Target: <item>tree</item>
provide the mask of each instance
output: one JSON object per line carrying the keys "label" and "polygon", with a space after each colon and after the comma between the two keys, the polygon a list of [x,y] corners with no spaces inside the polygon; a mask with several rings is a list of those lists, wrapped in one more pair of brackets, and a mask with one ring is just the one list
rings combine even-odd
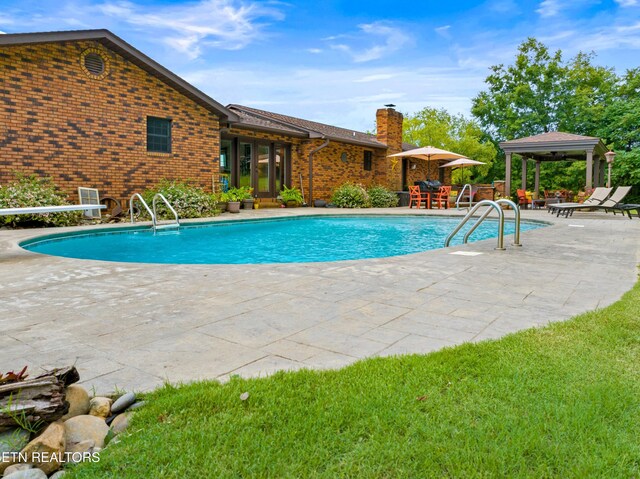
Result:
{"label": "tree", "polygon": [[[477,122],[466,118],[462,115],[452,115],[445,110],[428,107],[412,115],[406,115],[403,127],[403,141],[420,146],[432,146],[456,152],[487,164],[473,168],[477,179],[484,179],[491,169],[497,152],[495,145],[485,135]],[[459,175],[460,171],[454,171],[454,176]],[[467,180],[469,176],[468,169],[466,174]]]}
{"label": "tree", "polygon": [[[519,46],[514,63],[508,66],[498,65],[491,67],[491,74],[484,80],[488,88],[473,98],[472,113],[495,142],[528,136],[551,131],[561,131],[603,138],[606,144],[628,150],[640,146],[640,69],[631,70],[623,77],[619,77],[611,68],[595,65],[595,53],[581,53],[566,62],[560,49],[552,53],[544,44],[530,37]],[[581,162],[570,163],[556,162],[545,164],[541,174],[541,183],[547,188],[566,188],[575,190],[584,186],[585,164]],[[514,162],[514,178],[520,178],[520,162]],[[529,171],[529,181],[533,181],[533,171]]]}

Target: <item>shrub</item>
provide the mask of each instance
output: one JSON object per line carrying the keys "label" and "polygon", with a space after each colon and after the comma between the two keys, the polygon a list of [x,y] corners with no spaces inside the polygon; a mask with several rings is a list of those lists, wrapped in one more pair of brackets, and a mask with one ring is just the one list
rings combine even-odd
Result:
{"label": "shrub", "polygon": [[[42,178],[35,175],[17,175],[15,181],[4,186],[0,186],[0,208],[36,207],[43,206],[60,206],[69,204],[64,195],[59,192],[50,178]],[[16,227],[21,226],[47,227],[52,226],[70,226],[80,224],[82,217],[82,211],[15,215],[9,216],[0,216],[0,224]]]}
{"label": "shrub", "polygon": [[[194,186],[182,181],[175,181],[163,180],[154,188],[145,190],[142,196],[151,208],[154,195],[160,193],[164,196],[176,211],[180,218],[198,218],[216,215],[216,201],[214,196],[203,191],[201,187]],[[173,215],[162,201],[156,203],[158,217],[172,219]]]}
{"label": "shrub", "polygon": [[370,201],[371,206],[377,208],[381,208],[396,207],[398,203],[398,198],[397,194],[389,190],[382,186],[371,186],[367,191]]}
{"label": "shrub", "polygon": [[350,183],[345,183],[334,190],[331,200],[332,203],[337,206],[343,208],[366,208],[370,207],[369,195],[363,186]]}
{"label": "shrub", "polygon": [[294,187],[289,188],[283,185],[283,189],[279,192],[282,202],[286,204],[287,202],[292,201],[296,201],[297,205],[301,205],[304,203],[304,199],[300,190],[294,186]]}

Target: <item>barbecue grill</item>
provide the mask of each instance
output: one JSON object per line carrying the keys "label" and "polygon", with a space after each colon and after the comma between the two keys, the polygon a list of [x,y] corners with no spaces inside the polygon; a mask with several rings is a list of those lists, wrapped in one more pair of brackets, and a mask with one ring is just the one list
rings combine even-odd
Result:
{"label": "barbecue grill", "polygon": [[422,181],[415,181],[414,184],[420,187],[421,193],[437,193],[442,184],[439,180],[424,180]]}

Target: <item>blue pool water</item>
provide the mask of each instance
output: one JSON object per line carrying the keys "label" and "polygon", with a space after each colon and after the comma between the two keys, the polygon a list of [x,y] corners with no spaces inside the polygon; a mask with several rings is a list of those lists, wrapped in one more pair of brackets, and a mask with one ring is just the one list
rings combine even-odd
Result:
{"label": "blue pool water", "polygon": [[[323,216],[280,219],[216,222],[183,227],[178,231],[152,232],[148,229],[106,230],[76,233],[37,238],[20,244],[24,249],[44,254],[75,258],[123,262],[185,264],[248,264],[335,261],[404,255],[442,247],[446,237],[459,222],[460,218],[412,216]],[[473,233],[470,242],[497,236],[497,221],[487,220]],[[537,228],[542,224],[522,222],[521,231]],[[505,233],[513,234],[513,220],[505,221]],[[464,229],[452,244],[459,244],[464,234]]]}

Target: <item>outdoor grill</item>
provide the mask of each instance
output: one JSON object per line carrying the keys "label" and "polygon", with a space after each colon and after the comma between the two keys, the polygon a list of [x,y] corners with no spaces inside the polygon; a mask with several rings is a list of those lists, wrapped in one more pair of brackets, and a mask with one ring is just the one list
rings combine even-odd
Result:
{"label": "outdoor grill", "polygon": [[423,193],[437,193],[442,184],[439,180],[424,180],[422,181],[415,181],[414,184],[420,187],[420,191]]}

